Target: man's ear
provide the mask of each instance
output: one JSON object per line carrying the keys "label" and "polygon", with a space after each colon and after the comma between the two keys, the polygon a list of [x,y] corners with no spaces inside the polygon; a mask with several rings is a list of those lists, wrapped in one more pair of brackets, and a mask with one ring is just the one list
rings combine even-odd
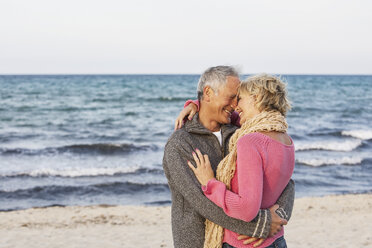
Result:
{"label": "man's ear", "polygon": [[207,101],[205,102],[210,102],[212,94],[214,94],[214,93],[211,87],[209,86],[205,86],[203,90],[203,100]]}

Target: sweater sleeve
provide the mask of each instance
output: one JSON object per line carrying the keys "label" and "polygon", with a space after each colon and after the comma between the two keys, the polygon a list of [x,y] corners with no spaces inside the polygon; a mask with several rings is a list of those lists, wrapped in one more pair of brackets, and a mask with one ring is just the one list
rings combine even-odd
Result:
{"label": "sweater sleeve", "polygon": [[[181,145],[177,142],[168,142],[165,148],[163,163],[163,168],[168,180],[168,184],[173,188],[182,194],[186,201],[188,201],[195,211],[205,218],[221,226],[237,233],[253,237],[266,238],[270,232],[271,218],[270,211],[266,209],[262,209],[254,220],[250,222],[246,222],[226,215],[223,210],[208,199],[202,192],[200,183],[198,182],[193,173],[187,165],[187,160],[193,160],[192,156],[190,152],[186,152],[190,149],[182,147],[186,144]],[[180,139],[178,136],[176,139]]]}
{"label": "sweater sleeve", "polygon": [[213,179],[208,182],[207,186],[204,190],[204,193],[210,200],[223,209],[226,214],[231,217],[241,219],[245,221],[250,221],[255,218],[260,209],[262,199],[263,187],[263,167],[261,155],[257,148],[257,141],[256,144],[252,142],[248,134],[239,140],[237,144],[237,176],[239,193],[235,193],[227,189],[224,183]]}
{"label": "sweater sleeve", "polygon": [[200,109],[200,107],[199,100],[187,100],[184,105],[184,108],[186,108],[189,104],[194,103],[197,107],[197,111],[201,110]]}
{"label": "sweater sleeve", "polygon": [[289,221],[291,216],[294,204],[295,192],[295,184],[293,180],[291,179],[282,193],[276,203],[280,206],[276,211],[277,214],[281,217]]}

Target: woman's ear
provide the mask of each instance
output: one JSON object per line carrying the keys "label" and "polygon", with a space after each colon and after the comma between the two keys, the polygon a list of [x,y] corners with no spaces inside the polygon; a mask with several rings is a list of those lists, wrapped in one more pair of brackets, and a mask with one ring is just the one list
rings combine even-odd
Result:
{"label": "woman's ear", "polygon": [[256,95],[252,95],[252,97],[255,103],[256,101],[257,103],[257,96]]}
{"label": "woman's ear", "polygon": [[257,101],[261,101],[262,100],[262,96],[260,97],[256,95],[252,95],[253,102],[254,104],[254,106],[260,113],[262,110],[258,105]]}
{"label": "woman's ear", "polygon": [[[256,106],[258,99],[259,98],[255,95],[252,95],[253,102],[255,106]],[[260,98],[260,100],[261,100],[261,99]]]}

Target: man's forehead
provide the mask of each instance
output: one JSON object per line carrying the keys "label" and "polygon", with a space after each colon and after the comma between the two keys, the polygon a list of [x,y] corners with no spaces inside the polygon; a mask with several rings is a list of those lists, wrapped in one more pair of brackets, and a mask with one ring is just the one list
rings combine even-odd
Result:
{"label": "man's forehead", "polygon": [[227,76],[227,81],[223,88],[221,89],[232,92],[236,94],[240,85],[240,83],[241,83],[239,78],[237,77],[229,76],[228,78]]}
{"label": "man's forehead", "polygon": [[227,76],[226,79],[227,77],[227,82],[237,83],[240,84],[241,83],[239,77],[235,76]]}

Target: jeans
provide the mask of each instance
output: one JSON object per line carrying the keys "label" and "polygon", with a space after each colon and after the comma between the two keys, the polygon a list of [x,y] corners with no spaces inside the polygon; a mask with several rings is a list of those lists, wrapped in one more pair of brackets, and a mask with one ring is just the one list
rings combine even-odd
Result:
{"label": "jeans", "polygon": [[[283,236],[280,237],[274,241],[271,245],[266,247],[267,248],[287,248],[286,242]],[[222,248],[236,248],[226,243],[223,243],[223,244]],[[257,247],[260,248],[261,248],[261,246]]]}
{"label": "jeans", "polygon": [[286,242],[284,238],[284,236],[282,236],[277,239],[269,246],[266,248],[287,248]]}

